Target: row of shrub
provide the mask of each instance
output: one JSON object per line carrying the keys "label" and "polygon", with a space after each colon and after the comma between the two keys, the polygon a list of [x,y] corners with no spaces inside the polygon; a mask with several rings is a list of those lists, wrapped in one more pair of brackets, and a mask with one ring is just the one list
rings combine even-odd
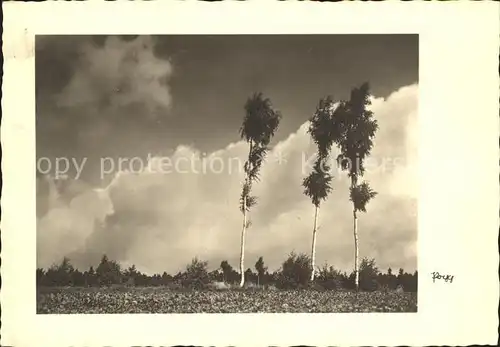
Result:
{"label": "row of shrub", "polygon": [[[37,286],[74,286],[79,287],[116,285],[139,286],[166,286],[177,288],[204,289],[214,283],[225,284],[225,287],[236,286],[240,283],[240,274],[226,261],[222,261],[218,269],[212,271],[208,271],[208,262],[194,258],[184,271],[179,272],[173,276],[167,273],[150,275],[144,274],[137,270],[134,265],[122,271],[120,264],[104,255],[96,269],[91,267],[86,271],[82,272],[73,266],[68,258],[64,258],[60,264],[54,265],[46,270],[41,268],[37,268]],[[255,265],[255,271],[249,268],[245,273],[245,282],[247,287],[274,287],[278,289],[314,288],[329,290],[355,290],[354,273],[340,272],[332,266],[324,265],[316,270],[314,282],[310,281],[311,271],[310,258],[304,254],[296,254],[292,252],[277,271],[270,273],[265,265],[261,256]],[[385,290],[400,290],[417,292],[418,272],[407,273],[401,268],[396,276],[390,268],[384,273],[380,272],[374,259],[366,259],[361,260],[359,278],[360,290],[366,291]]]}

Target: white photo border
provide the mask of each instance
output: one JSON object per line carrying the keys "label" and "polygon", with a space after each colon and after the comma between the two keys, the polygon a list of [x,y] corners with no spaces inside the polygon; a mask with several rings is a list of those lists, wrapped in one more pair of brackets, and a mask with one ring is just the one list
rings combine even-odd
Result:
{"label": "white photo border", "polygon": [[[51,346],[212,345],[278,345],[447,345],[494,344],[497,338],[498,276],[498,166],[499,96],[498,55],[499,43],[498,2],[388,2],[378,3],[344,2],[339,3],[291,2],[178,2],[80,2],[4,3],[4,70],[1,139],[3,148],[2,241],[1,265],[2,344],[17,346]],[[321,34],[402,33],[419,35],[419,156],[418,313],[278,314],[224,314],[36,315],[35,272],[36,265],[35,106],[34,36],[46,34],[272,34]],[[433,283],[430,273],[434,271],[455,275],[453,284]]]}

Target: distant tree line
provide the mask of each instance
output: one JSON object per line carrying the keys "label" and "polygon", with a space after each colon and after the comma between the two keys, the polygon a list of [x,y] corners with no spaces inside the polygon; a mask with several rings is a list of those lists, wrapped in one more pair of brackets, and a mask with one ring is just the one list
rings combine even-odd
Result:
{"label": "distant tree line", "polygon": [[[91,266],[88,270],[82,272],[74,267],[68,258],[64,258],[60,264],[54,265],[46,270],[39,267],[36,272],[37,286],[54,286],[58,287],[69,286],[79,287],[126,286],[167,286],[173,289],[202,289],[211,287],[214,283],[229,287],[238,287],[242,276],[225,260],[221,262],[218,268],[212,271],[208,271],[208,262],[195,258],[187,265],[185,269],[172,276],[166,272],[159,274],[150,275],[142,273],[133,265],[126,269],[122,269],[119,263],[103,255],[99,264],[95,269]],[[282,264],[279,269],[273,272],[269,272],[261,256],[255,264],[254,269],[248,268],[244,273],[245,287],[251,287],[285,289],[311,288],[321,290],[356,290],[355,273],[342,272],[327,264],[316,269],[314,281],[311,281],[311,260],[309,256],[292,252]],[[385,274],[379,271],[374,259],[363,258],[360,264],[359,271],[359,289],[364,291],[393,290],[417,292],[418,272],[408,273],[401,268],[396,275],[390,267]]]}

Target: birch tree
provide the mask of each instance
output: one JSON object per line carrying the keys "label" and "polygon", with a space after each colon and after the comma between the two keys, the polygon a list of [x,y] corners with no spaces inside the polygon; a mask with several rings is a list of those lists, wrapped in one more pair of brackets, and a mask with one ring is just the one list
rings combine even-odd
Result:
{"label": "birch tree", "polygon": [[340,150],[340,154],[337,158],[342,170],[347,171],[350,179],[350,200],[353,204],[354,261],[355,287],[359,291],[359,251],[358,228],[358,219],[357,212],[366,212],[366,206],[377,194],[366,181],[359,183],[365,172],[364,161],[371,153],[373,146],[373,140],[378,129],[378,124],[374,117],[373,112],[366,108],[371,104],[368,83],[364,83],[360,87],[352,89],[349,101],[341,102],[334,115],[335,121],[332,126],[339,134],[336,142]]}
{"label": "birch tree", "polygon": [[324,98],[326,99],[321,99],[314,115],[311,117],[308,132],[317,147],[317,157],[311,173],[303,180],[304,194],[310,198],[314,207],[314,216],[311,253],[311,273],[310,280],[313,282],[315,275],[316,241],[317,235],[319,214],[321,201],[325,200],[332,189],[331,185],[332,177],[330,173],[330,167],[328,164],[331,147],[335,139],[336,130],[332,126],[333,119],[334,103],[331,97]]}
{"label": "birch tree", "polygon": [[268,146],[278,127],[281,119],[281,113],[273,108],[270,99],[266,98],[261,93],[257,93],[248,99],[245,105],[245,114],[243,123],[240,129],[240,135],[249,145],[248,157],[244,166],[245,177],[240,198],[240,209],[243,215],[243,219],[241,235],[240,271],[241,277],[240,287],[244,287],[245,279],[244,256],[246,231],[251,225],[248,215],[251,208],[256,205],[257,201],[256,196],[251,195],[252,184],[259,180],[259,172],[263,161],[268,151]]}

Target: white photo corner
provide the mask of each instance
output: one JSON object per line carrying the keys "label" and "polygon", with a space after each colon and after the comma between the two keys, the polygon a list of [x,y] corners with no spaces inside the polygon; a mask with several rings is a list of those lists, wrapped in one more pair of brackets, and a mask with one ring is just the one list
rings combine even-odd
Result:
{"label": "white photo corner", "polygon": [[54,3],[8,3],[4,5],[3,44],[4,63],[1,134],[2,156],[2,315],[1,344],[17,346],[241,345],[449,345],[494,344],[498,338],[498,236],[499,40],[498,3],[326,3],[282,2]]}

